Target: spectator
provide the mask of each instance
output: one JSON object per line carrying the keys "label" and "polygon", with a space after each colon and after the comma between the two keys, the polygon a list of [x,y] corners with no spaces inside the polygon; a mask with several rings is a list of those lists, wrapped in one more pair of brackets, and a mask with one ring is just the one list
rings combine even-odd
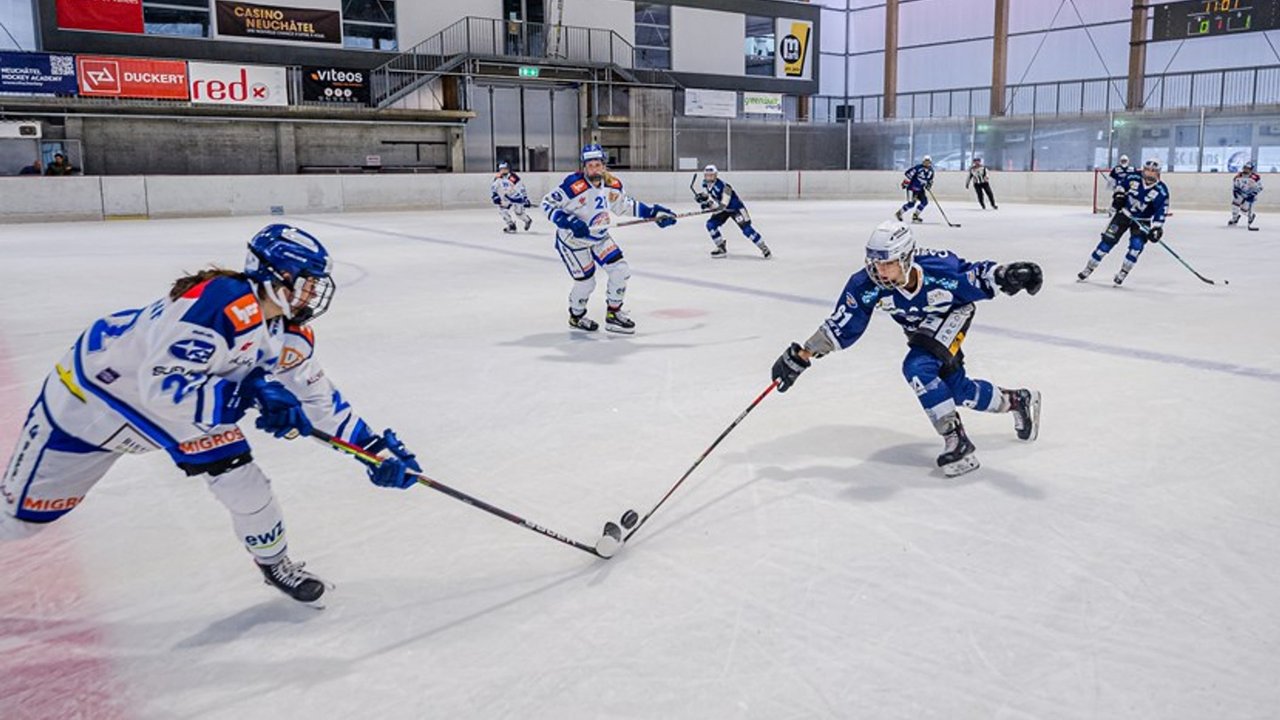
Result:
{"label": "spectator", "polygon": [[76,169],[67,160],[65,155],[61,153],[55,153],[53,161],[45,171],[45,176],[63,176],[72,175]]}
{"label": "spectator", "polygon": [[25,166],[19,171],[18,175],[34,175],[38,176],[44,174],[43,163],[37,158],[31,165]]}

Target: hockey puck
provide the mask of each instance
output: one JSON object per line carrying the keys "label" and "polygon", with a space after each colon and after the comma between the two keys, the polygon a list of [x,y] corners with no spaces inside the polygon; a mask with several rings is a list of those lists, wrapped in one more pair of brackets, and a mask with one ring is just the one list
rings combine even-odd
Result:
{"label": "hockey puck", "polygon": [[612,557],[617,551],[621,544],[621,530],[616,524],[610,521],[604,525],[603,534],[597,541],[595,545],[595,550],[598,556],[608,559]]}
{"label": "hockey puck", "polygon": [[622,527],[628,530],[635,526],[639,518],[637,513],[634,509],[629,509],[621,516],[620,520]]}

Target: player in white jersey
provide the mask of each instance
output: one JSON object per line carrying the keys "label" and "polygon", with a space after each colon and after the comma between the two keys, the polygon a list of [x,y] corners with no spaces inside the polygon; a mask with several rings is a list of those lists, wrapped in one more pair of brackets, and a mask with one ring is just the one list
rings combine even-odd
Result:
{"label": "player in white jersey", "polygon": [[164,450],[188,476],[200,476],[231,513],[233,528],[269,583],[298,601],[313,602],[324,593],[325,583],[288,558],[283,516],[266,475],[253,461],[249,444],[238,424],[248,408],[258,408],[257,427],[280,438],[309,434],[314,427],[375,452],[389,451],[389,458],[368,473],[376,485],[407,488],[416,482],[405,470],[421,471],[418,463],[390,429],[376,436],[343,398],[313,358],[314,336],[307,323],[327,310],[334,291],[329,254],[314,237],[292,226],[271,224],[251,239],[244,272],[214,268],[178,279],[166,296],[143,308],[119,311],[95,321],[56,363],[26,419],[16,449],[0,482],[0,541],[26,539],[75,508],[122,455]]}
{"label": "player in white jersey", "polygon": [[622,308],[631,269],[610,234],[611,213],[654,219],[659,227],[667,227],[676,223],[675,213],[661,205],[647,205],[627,195],[621,181],[606,170],[604,150],[597,143],[583,146],[581,154],[582,171],[571,174],[541,200],[542,209],[557,228],[556,247],[574,283],[569,294],[569,325],[587,331],[597,330],[598,324],[586,316],[588,301],[596,283],[595,277],[596,265],[600,265],[608,275],[606,329],[613,332],[628,334],[634,333],[635,324]]}
{"label": "player in white jersey", "polygon": [[498,166],[498,172],[491,186],[491,201],[498,208],[505,225],[503,232],[511,234],[517,231],[512,214],[522,219],[524,231],[528,231],[532,223],[532,217],[526,213],[526,208],[531,207],[526,188],[517,174],[511,171],[508,162],[501,162]]}
{"label": "player in white jersey", "polygon": [[1233,178],[1233,191],[1232,214],[1228,224],[1233,226],[1238,223],[1241,213],[1246,214],[1248,230],[1259,230],[1255,225],[1256,215],[1252,209],[1258,195],[1263,189],[1261,178],[1255,171],[1254,163],[1250,161],[1244,164],[1241,171]]}

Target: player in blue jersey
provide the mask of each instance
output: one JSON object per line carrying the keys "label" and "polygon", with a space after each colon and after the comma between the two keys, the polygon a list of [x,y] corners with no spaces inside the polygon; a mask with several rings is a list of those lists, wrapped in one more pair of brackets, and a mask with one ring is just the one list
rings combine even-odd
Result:
{"label": "player in blue jersey", "polygon": [[569,325],[578,330],[595,331],[599,325],[587,315],[587,304],[596,284],[595,275],[597,263],[608,275],[606,331],[624,334],[635,333],[635,323],[622,308],[630,272],[629,266],[610,234],[611,214],[626,214],[653,220],[660,228],[676,224],[675,213],[659,204],[648,205],[628,196],[620,179],[607,172],[605,151],[599,144],[589,144],[581,150],[582,171],[571,174],[543,198],[541,206],[551,222],[556,225],[556,248],[574,283],[569,294]]}
{"label": "player in blue jersey", "polygon": [[695,199],[703,210],[713,210],[714,214],[706,221],[706,227],[715,246],[710,255],[714,258],[723,258],[727,256],[726,242],[720,231],[720,227],[730,219],[734,220],[743,234],[754,243],[766,259],[771,258],[771,252],[759,233],[754,229],[749,213],[736,191],[727,183],[718,177],[718,170],[715,165],[707,165],[703,172],[703,180],[695,194]]}
{"label": "player in blue jersey", "polygon": [[403,488],[416,484],[408,470],[421,471],[414,457],[389,429],[377,436],[353,410],[313,357],[314,335],[308,323],[326,311],[335,291],[329,254],[316,238],[298,228],[277,224],[266,227],[251,240],[243,272],[213,268],[177,279],[165,296],[141,309],[122,310],[95,321],[53,367],[25,421],[16,450],[0,482],[0,541],[28,538],[74,509],[123,455],[164,451],[187,476],[200,477],[230,513],[234,532],[256,562],[266,582],[300,602],[316,602],[326,589],[322,581],[288,558],[284,519],[267,476],[255,462],[240,422],[248,408],[257,407],[256,427],[277,437],[293,438],[317,428],[374,453],[387,451],[389,456],[368,474],[376,485]]}
{"label": "player in blue jersey", "polygon": [[995,261],[968,262],[946,250],[917,249],[909,226],[888,220],[875,229],[866,246],[865,268],[852,274],[834,311],[803,345],[793,342],[774,364],[771,372],[780,393],[788,390],[813,359],[853,345],[864,333],[876,308],[886,312],[905,329],[909,348],[901,370],[935,429],[944,439],[945,449],[936,462],[947,476],[955,476],[974,470],[980,465],[958,415],[958,406],[991,413],[1013,413],[1016,437],[1029,442],[1038,437],[1041,396],[1038,391],[1023,389],[1009,390],[967,376],[962,348],[975,312],[975,302],[993,298],[997,290],[1012,295],[1024,289],[1034,296],[1044,281],[1039,265],[1027,261],[998,265]]}
{"label": "player in blue jersey", "polygon": [[1127,180],[1129,176],[1137,174],[1138,170],[1130,164],[1130,158],[1126,155],[1121,155],[1116,166],[1112,167],[1108,174],[1108,185],[1112,190],[1112,202],[1108,211],[1109,216],[1125,208],[1127,192]]}
{"label": "player in blue jersey", "polygon": [[1113,279],[1115,285],[1120,286],[1138,260],[1147,242],[1159,242],[1162,235],[1169,199],[1168,187],[1160,180],[1160,162],[1156,159],[1149,159],[1144,164],[1142,173],[1128,175],[1123,182],[1126,203],[1110,220],[1086,266],[1077,276],[1080,281],[1086,280],[1125,233],[1129,232],[1129,247],[1121,268]]}
{"label": "player in blue jersey", "polygon": [[925,155],[919,164],[907,170],[901,186],[911,194],[910,200],[894,213],[898,221],[903,221],[903,214],[914,206],[916,207],[911,219],[915,223],[922,222],[921,214],[928,204],[928,196],[927,191],[931,189],[934,177],[933,164],[930,155]]}

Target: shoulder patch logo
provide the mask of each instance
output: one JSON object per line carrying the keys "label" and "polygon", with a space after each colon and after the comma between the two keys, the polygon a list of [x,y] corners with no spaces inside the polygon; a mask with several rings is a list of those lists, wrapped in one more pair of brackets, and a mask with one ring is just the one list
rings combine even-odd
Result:
{"label": "shoulder patch logo", "polygon": [[575,195],[586,191],[589,186],[585,179],[579,179],[570,186],[570,189]]}
{"label": "shoulder patch logo", "polygon": [[307,358],[302,352],[290,346],[286,346],[281,353],[277,366],[277,370],[284,371],[289,370],[303,363]]}
{"label": "shoulder patch logo", "polygon": [[243,332],[262,323],[263,318],[259,304],[251,294],[245,295],[228,305],[223,312],[232,323],[237,332]]}

